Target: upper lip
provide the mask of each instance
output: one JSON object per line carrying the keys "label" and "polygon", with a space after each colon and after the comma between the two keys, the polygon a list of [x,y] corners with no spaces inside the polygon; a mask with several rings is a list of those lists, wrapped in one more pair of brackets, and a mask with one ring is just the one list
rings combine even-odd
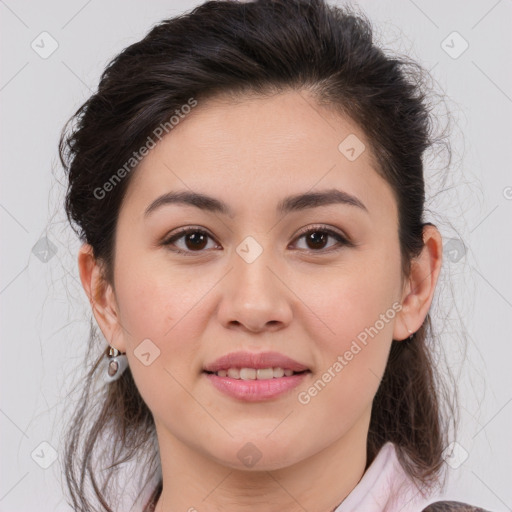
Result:
{"label": "upper lip", "polygon": [[277,352],[269,352],[253,353],[240,351],[230,353],[223,356],[208,364],[204,367],[204,371],[215,372],[222,370],[226,370],[230,368],[252,368],[259,369],[280,367],[284,369],[290,369],[296,372],[299,372],[310,369],[308,367],[296,361],[291,358]]}

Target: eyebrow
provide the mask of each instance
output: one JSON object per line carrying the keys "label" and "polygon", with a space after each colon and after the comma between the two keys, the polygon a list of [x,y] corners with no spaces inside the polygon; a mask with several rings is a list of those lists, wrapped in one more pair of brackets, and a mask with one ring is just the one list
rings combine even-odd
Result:
{"label": "eyebrow", "polygon": [[[364,204],[356,197],[338,189],[329,189],[324,191],[310,192],[290,196],[280,201],[277,206],[277,212],[283,214],[301,210],[334,204],[342,204],[356,207],[364,211],[369,212]],[[165,205],[174,204],[181,204],[190,205],[205,210],[226,215],[230,217],[234,217],[234,213],[226,203],[213,197],[200,193],[188,191],[177,191],[163,194],[153,201],[146,209],[144,215],[146,217],[157,209]]]}

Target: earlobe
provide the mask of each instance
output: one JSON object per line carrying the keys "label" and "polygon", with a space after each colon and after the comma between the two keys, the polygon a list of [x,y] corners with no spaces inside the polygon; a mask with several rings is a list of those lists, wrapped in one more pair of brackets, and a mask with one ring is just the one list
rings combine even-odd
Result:
{"label": "earlobe", "polygon": [[394,340],[404,340],[420,328],[428,314],[441,268],[442,260],[442,238],[437,228],[431,224],[425,224],[423,230],[423,239],[424,245],[420,254],[411,261],[410,272],[403,291],[402,308],[395,324],[393,336]]}
{"label": "earlobe", "polygon": [[111,284],[106,281],[103,274],[101,264],[95,258],[92,247],[88,244],[84,244],[79,250],[78,259],[78,263],[80,278],[84,289],[91,305],[94,316],[106,340],[119,350],[125,353],[124,342],[119,334],[121,330],[117,310],[117,306],[114,293]]}

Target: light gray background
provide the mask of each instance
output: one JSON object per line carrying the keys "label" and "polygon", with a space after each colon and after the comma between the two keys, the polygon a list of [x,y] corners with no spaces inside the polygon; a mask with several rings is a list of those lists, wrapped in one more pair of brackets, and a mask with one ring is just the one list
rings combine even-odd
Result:
{"label": "light gray background", "polygon": [[[140,39],[154,23],[188,10],[201,2],[155,0],[151,2],[110,0],[28,2],[10,0],[0,1],[2,66],[0,82],[2,187],[0,197],[1,249],[0,299],[1,303],[0,444],[0,512],[69,511],[63,498],[59,460],[51,464],[53,450],[60,451],[62,417],[72,404],[70,384],[82,357],[88,331],[89,307],[77,277],[76,254],[79,244],[66,225],[61,206],[64,188],[57,156],[58,135],[65,122],[97,86],[99,76],[109,60],[124,47]],[[438,304],[449,303],[453,290],[464,327],[470,333],[466,358],[457,345],[461,328],[455,309],[443,327],[451,365],[460,384],[462,430],[451,463],[459,468],[451,470],[447,495],[497,511],[512,510],[510,419],[512,415],[511,356],[511,318],[512,309],[510,220],[512,205],[511,147],[512,71],[510,64],[512,1],[364,0],[355,2],[374,22],[378,39],[387,46],[418,59],[433,74],[446,94],[455,123],[453,127],[454,159],[447,182],[443,186],[434,161],[426,176],[434,184],[429,202],[445,238],[464,239],[466,253],[448,252]],[[42,48],[41,32],[46,31],[59,43],[56,51],[45,60],[30,47],[34,40]],[[58,251],[46,263],[33,247],[45,235]],[[454,59],[466,40],[469,49]]]}

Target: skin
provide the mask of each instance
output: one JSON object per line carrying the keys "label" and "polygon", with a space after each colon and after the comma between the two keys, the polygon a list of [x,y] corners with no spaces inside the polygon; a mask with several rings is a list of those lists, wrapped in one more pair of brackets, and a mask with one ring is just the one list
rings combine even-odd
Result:
{"label": "skin", "polygon": [[[372,401],[385,368],[392,339],[403,340],[420,327],[430,307],[441,264],[441,236],[434,226],[425,226],[423,253],[412,262],[410,275],[402,276],[398,235],[397,205],[390,186],[376,171],[366,135],[354,122],[318,105],[304,90],[263,97],[247,96],[236,101],[221,96],[199,105],[148,153],[135,172],[120,211],[116,233],[114,283],[106,283],[88,245],[83,245],[78,258],[81,279],[98,323],[107,341],[127,355],[136,385],[154,416],[161,456],[163,491],[155,511],[326,511],[334,509],[360,481],[366,464],[366,444]],[[250,403],[227,397],[211,385],[202,372],[203,365],[234,350],[277,351],[307,365],[311,372],[299,387],[272,400]],[[396,303],[403,307],[336,376],[306,406],[298,401],[297,394],[308,389],[351,345],[359,333],[372,325]],[[275,205],[288,195],[335,188],[357,197],[368,210],[345,204],[334,204],[278,215]],[[162,193],[180,190],[206,193],[227,203],[235,214],[231,217],[182,204],[164,205],[145,218],[144,211]],[[321,245],[310,244],[298,230],[319,224],[346,235],[355,246],[342,246],[332,235]],[[178,227],[196,226],[210,234],[199,252],[186,236],[167,247],[163,243]],[[354,161],[349,161],[337,147],[350,134],[355,134],[368,148]],[[241,258],[235,248],[249,235],[264,249],[252,264]],[[161,353],[148,367],[141,363],[133,352],[148,337]],[[255,465],[247,468],[236,455],[250,441],[262,455]],[[176,248],[190,252],[189,256],[172,252]]]}

